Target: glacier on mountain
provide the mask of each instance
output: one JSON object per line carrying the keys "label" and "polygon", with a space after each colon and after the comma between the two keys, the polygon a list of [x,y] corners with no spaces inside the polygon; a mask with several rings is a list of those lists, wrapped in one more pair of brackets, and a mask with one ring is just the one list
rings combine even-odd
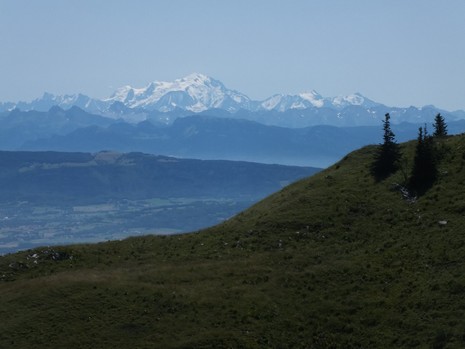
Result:
{"label": "glacier on mountain", "polygon": [[233,90],[228,89],[219,81],[199,73],[194,73],[180,79],[177,79],[172,82],[159,81],[151,82],[146,88],[133,88],[129,86],[125,86],[119,89],[109,98],[103,101],[110,103],[117,101],[123,103],[130,108],[143,108],[148,110],[171,111],[177,108],[188,110],[194,112],[200,112],[209,109],[215,108],[222,109],[233,112],[250,104],[250,99],[245,95]]}

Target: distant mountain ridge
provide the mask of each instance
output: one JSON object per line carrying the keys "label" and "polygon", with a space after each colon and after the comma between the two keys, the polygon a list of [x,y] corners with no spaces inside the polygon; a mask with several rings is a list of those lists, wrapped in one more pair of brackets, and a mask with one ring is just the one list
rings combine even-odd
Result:
{"label": "distant mountain ridge", "polygon": [[[93,126],[78,128],[66,134],[55,135],[25,142],[20,149],[25,150],[83,151],[92,152],[103,150],[113,150],[123,152],[136,151],[155,154],[164,154],[184,158],[238,160],[265,163],[275,163],[287,165],[326,167],[335,162],[348,152],[365,145],[379,143],[382,138],[382,130],[380,126],[338,127],[326,125],[321,125],[302,128],[287,128],[260,124],[249,120],[215,117],[204,115],[196,115],[177,119],[170,126],[157,126],[146,120],[135,125],[123,122],[116,122],[108,126]],[[414,139],[421,124],[402,123],[393,127],[397,140],[402,141]],[[449,134],[462,133],[465,129],[465,120],[448,123]]]}
{"label": "distant mountain ridge", "polygon": [[[349,151],[365,145],[379,143],[382,136],[381,122],[377,122],[371,126],[357,126],[360,120],[371,116],[361,113],[356,106],[343,110],[344,122],[339,127],[330,124],[331,117],[337,118],[337,114],[325,113],[330,109],[321,109],[315,126],[299,127],[301,119],[309,117],[311,110],[304,111],[274,112],[251,112],[243,111],[233,114],[220,109],[210,110],[192,115],[185,111],[178,111],[175,118],[167,125],[159,120],[168,114],[159,112],[152,112],[144,119],[142,114],[130,114],[134,119],[139,117],[144,121],[136,122],[127,122],[122,119],[114,119],[87,112],[76,106],[66,110],[54,105],[48,112],[15,110],[0,114],[0,150],[29,150],[80,151],[95,152],[106,150],[125,152],[135,151],[186,158],[236,160],[291,165],[325,167],[333,163]],[[393,124],[393,129],[399,142],[417,137],[418,128],[426,123],[432,131],[431,121],[434,117],[434,109],[423,108],[425,117],[416,119],[415,109],[405,111],[403,115],[414,122]],[[446,116],[450,135],[465,132],[465,120],[452,121]],[[291,124],[291,127],[275,126],[277,124]],[[400,111],[390,111],[396,116]],[[384,110],[378,108],[378,115]]]}
{"label": "distant mountain ridge", "polygon": [[128,85],[117,89],[108,99],[96,99],[82,94],[58,96],[48,93],[30,102],[8,102],[0,103],[0,113],[17,109],[24,110],[47,111],[54,106],[66,109],[76,106],[90,113],[116,118],[120,118],[130,122],[138,122],[148,119],[165,124],[169,124],[179,117],[199,113],[226,113],[235,118],[242,118],[267,124],[288,127],[303,127],[321,124],[341,126],[378,125],[386,112],[392,112],[392,123],[409,122],[428,122],[437,112],[447,113],[449,120],[465,119],[465,111],[446,112],[431,106],[420,108],[413,107],[405,108],[390,107],[371,100],[358,93],[346,96],[324,97],[313,90],[294,95],[286,94],[276,94],[261,101],[253,100],[244,94],[228,88],[220,81],[199,73],[194,73],[171,82],[155,81],[142,88],[135,88]]}

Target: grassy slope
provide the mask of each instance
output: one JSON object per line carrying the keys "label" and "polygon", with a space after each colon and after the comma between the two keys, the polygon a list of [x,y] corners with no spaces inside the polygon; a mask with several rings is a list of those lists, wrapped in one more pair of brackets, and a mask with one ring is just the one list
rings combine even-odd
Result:
{"label": "grassy slope", "polygon": [[[63,260],[54,261],[50,252],[36,250],[0,257],[0,348],[42,348],[46,346],[88,348],[227,348],[231,347],[264,348],[359,348],[417,347],[456,348],[465,347],[465,267],[464,263],[465,247],[465,197],[462,190],[465,180],[465,135],[444,140],[449,151],[440,165],[441,174],[438,183],[414,203],[404,200],[391,184],[403,181],[400,172],[380,183],[375,183],[367,171],[375,147],[367,147],[349,155],[339,163],[325,171],[287,187],[222,225],[197,233],[178,236],[133,238],[118,242],[56,248]],[[414,143],[403,145],[411,161]],[[34,253],[40,254],[37,259],[26,257]]]}

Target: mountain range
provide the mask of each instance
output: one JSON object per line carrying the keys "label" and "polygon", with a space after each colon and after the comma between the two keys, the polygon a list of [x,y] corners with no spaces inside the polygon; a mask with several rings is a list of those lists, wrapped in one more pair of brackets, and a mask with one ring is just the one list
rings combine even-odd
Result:
{"label": "mountain range", "polygon": [[0,113],[17,109],[25,111],[47,111],[54,106],[66,109],[76,106],[88,112],[113,118],[119,118],[131,122],[138,122],[148,119],[168,125],[178,117],[200,113],[219,114],[235,118],[242,118],[267,124],[288,127],[302,127],[323,124],[338,126],[377,125],[387,112],[391,113],[392,122],[423,122],[430,121],[438,111],[447,114],[448,120],[465,119],[465,111],[450,112],[438,109],[433,106],[404,108],[390,107],[371,100],[359,93],[345,96],[325,97],[313,90],[294,95],[286,94],[276,94],[261,101],[253,100],[244,94],[228,88],[220,81],[199,73],[194,73],[171,82],[155,81],[142,88],[127,86],[119,87],[109,98],[97,99],[81,94],[59,96],[48,93],[30,102],[0,102]]}
{"label": "mountain range", "polygon": [[[150,118],[137,123],[130,123],[120,119],[114,119],[89,113],[75,106],[67,110],[54,106],[48,112],[15,110],[5,113],[0,113],[0,149],[7,150],[90,152],[109,150],[121,152],[140,152],[185,158],[234,160],[304,166],[326,167],[340,159],[347,152],[368,144],[380,143],[382,133],[381,125],[340,127],[328,125],[320,125],[298,128],[275,126],[245,119],[234,118],[224,111],[217,110],[178,118],[168,125],[161,124]],[[392,125],[397,141],[404,141],[415,138],[421,123],[401,123]],[[465,132],[465,120],[447,121],[450,135]]]}
{"label": "mountain range", "polygon": [[45,92],[42,97],[29,102],[9,103],[3,103],[0,110],[6,110],[14,108],[25,110],[38,110],[44,111],[55,105],[67,109],[73,105],[94,112],[104,112],[109,110],[111,105],[115,103],[122,103],[125,107],[133,109],[155,110],[165,112],[181,109],[193,112],[200,112],[210,109],[221,109],[231,112],[235,112],[242,109],[251,111],[266,110],[286,111],[290,109],[304,109],[312,107],[320,108],[325,107],[333,109],[342,109],[350,105],[357,105],[369,108],[380,105],[357,93],[353,95],[331,98],[323,97],[314,90],[294,95],[276,94],[262,101],[256,101],[237,91],[229,89],[220,81],[199,73],[194,73],[185,77],[177,79],[172,82],[156,81],[149,83],[146,87],[136,88],[128,85],[119,88],[108,98],[100,100],[89,97],[82,94],[58,96]]}
{"label": "mountain range", "polygon": [[348,152],[368,144],[378,143],[381,139],[381,126],[385,113],[390,113],[392,125],[399,142],[415,138],[419,127],[432,122],[439,112],[444,116],[449,126],[449,134],[465,132],[465,111],[447,112],[431,106],[402,108],[385,106],[358,94],[330,98],[322,96],[314,91],[292,95],[275,95],[262,101],[254,101],[244,94],[227,88],[219,81],[201,74],[192,74],[186,77],[170,82],[153,82],[142,88],[127,86],[118,89],[107,99],[97,100],[81,94],[60,96],[45,93],[42,97],[31,102],[7,103],[0,104],[0,150],[41,150],[98,152],[104,150],[123,152],[141,152],[186,158],[235,160],[305,166],[326,167],[337,161]]}
{"label": "mountain range", "polygon": [[[350,127],[338,127],[323,125],[297,129],[269,126],[246,120],[240,120],[202,116],[191,116],[175,120],[173,124],[166,127],[158,127],[145,120],[137,125],[121,122],[107,126],[91,126],[77,129],[71,133],[25,142],[20,149],[32,151],[46,150],[74,152],[78,151],[95,152],[102,150],[114,150],[122,152],[136,151],[155,154],[164,154],[184,158],[237,160],[265,163],[275,163],[289,165],[326,167],[340,159],[348,151],[370,144],[378,143],[380,138],[380,127],[372,126]],[[415,138],[419,125],[405,123],[393,126],[398,139],[403,141]],[[465,129],[465,120],[448,124],[451,133]]]}

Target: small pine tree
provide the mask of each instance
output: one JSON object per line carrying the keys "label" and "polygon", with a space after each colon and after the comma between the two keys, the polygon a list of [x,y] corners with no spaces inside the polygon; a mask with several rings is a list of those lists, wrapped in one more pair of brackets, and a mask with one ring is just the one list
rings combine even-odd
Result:
{"label": "small pine tree", "polygon": [[375,178],[379,180],[385,178],[396,171],[399,167],[399,161],[401,157],[401,154],[399,146],[395,140],[395,135],[391,129],[390,122],[390,117],[389,113],[387,113],[383,122],[383,129],[384,133],[383,138],[383,143],[379,145],[378,149],[371,167],[371,171]]}
{"label": "small pine tree", "polygon": [[410,189],[421,195],[433,184],[437,177],[437,168],[433,141],[433,137],[429,135],[425,126],[424,128],[419,127],[419,130],[415,152],[414,161],[412,172],[409,182]]}
{"label": "small pine tree", "polygon": [[433,126],[435,131],[434,130],[433,136],[439,138],[447,136],[447,125],[446,125],[444,117],[439,113],[435,117]]}

